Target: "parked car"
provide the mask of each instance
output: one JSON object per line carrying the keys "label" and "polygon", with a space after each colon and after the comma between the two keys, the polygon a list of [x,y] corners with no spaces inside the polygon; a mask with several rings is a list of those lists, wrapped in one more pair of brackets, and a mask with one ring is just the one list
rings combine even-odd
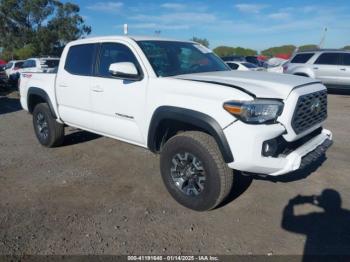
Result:
{"label": "parked car", "polygon": [[56,58],[47,57],[43,58],[30,58],[25,61],[24,62],[22,68],[19,72],[35,72],[48,73],[53,72],[58,69],[57,68],[59,63],[59,58]]}
{"label": "parked car", "polygon": [[56,74],[22,73],[20,84],[20,100],[22,107],[33,115],[33,128],[39,143],[47,147],[59,146],[64,141],[64,126],[68,125],[140,146],[160,154],[160,169],[163,180],[169,192],[180,204],[195,210],[209,210],[217,206],[231,190],[235,174],[232,169],[272,176],[279,176],[304,167],[321,156],[332,143],[332,133],[322,127],[327,117],[327,91],[324,85],[310,78],[291,75],[233,71],[209,49],[197,43],[177,41],[152,37],[139,37],[121,36],[117,37],[99,37],[74,41],[66,45]]}
{"label": "parked car", "polygon": [[11,82],[13,82],[17,81],[19,76],[19,72],[22,67],[24,61],[22,60],[11,60],[13,61],[9,61],[5,68],[6,73],[8,78]]}
{"label": "parked car", "polygon": [[284,71],[284,67],[288,61],[288,60],[280,58],[273,57],[266,61],[266,68],[268,72],[279,73],[283,73]]}
{"label": "parked car", "polygon": [[234,56],[230,56],[222,57],[222,60],[226,62],[234,61],[237,62],[247,62],[253,64],[254,64],[258,67],[262,68],[264,67],[264,63],[261,61],[255,56],[244,56],[232,55]]}
{"label": "parked car", "polygon": [[0,65],[0,85],[2,85],[6,84],[8,80],[7,75],[5,69],[5,65]]}
{"label": "parked car", "polygon": [[230,61],[226,61],[228,62],[224,62],[233,70],[246,71],[265,71],[265,69],[254,64],[247,62]]}
{"label": "parked car", "polygon": [[259,60],[257,56],[245,56],[245,61],[246,61],[250,63],[254,64],[258,67],[263,68],[264,66],[264,62]]}
{"label": "parked car", "polygon": [[244,57],[245,56],[231,55],[233,56],[229,56],[221,57],[222,60],[226,62],[229,61],[239,61],[243,62],[246,61]]}
{"label": "parked car", "polygon": [[326,84],[328,88],[349,89],[350,87],[350,51],[332,50],[318,50],[316,51],[312,51],[302,52],[295,54],[291,60],[284,67],[284,73],[292,74],[297,75],[309,77],[319,80]]}

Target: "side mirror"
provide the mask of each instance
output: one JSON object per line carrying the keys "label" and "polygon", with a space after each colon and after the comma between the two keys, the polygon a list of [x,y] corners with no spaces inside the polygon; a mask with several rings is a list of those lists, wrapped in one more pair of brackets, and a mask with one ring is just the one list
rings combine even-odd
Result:
{"label": "side mirror", "polygon": [[140,80],[141,78],[136,67],[133,63],[129,62],[120,62],[118,63],[114,63],[109,66],[109,72],[113,77],[129,80]]}

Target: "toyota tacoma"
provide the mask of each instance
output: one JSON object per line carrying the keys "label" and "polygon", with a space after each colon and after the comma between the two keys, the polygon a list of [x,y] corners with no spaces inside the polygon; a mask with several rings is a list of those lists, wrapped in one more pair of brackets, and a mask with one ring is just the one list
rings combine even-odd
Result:
{"label": "toyota tacoma", "polygon": [[332,133],[322,127],[327,117],[327,92],[325,86],[314,79],[297,76],[272,74],[264,72],[245,72],[233,71],[209,49],[197,43],[149,37],[113,36],[77,40],[66,45],[56,73],[38,73],[22,72],[20,83],[20,99],[22,107],[32,114],[34,130],[38,140],[44,147],[57,147],[64,141],[64,126],[71,126],[140,146],[160,154],[160,170],[165,186],[176,201],[191,209],[200,211],[213,209],[227,196],[232,187],[236,170],[249,174],[280,176],[302,168],[321,156],[332,143]]}

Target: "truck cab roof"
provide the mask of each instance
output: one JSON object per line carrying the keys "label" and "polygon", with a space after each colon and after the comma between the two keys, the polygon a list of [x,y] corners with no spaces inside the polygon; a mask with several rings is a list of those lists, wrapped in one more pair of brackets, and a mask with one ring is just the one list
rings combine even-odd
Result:
{"label": "truck cab roof", "polygon": [[115,40],[132,40],[137,42],[138,41],[166,41],[179,42],[183,42],[194,43],[193,41],[185,40],[180,40],[168,38],[159,37],[155,36],[143,36],[123,35],[108,35],[106,36],[91,37],[87,38],[81,39],[71,42],[73,44],[86,43],[90,42],[103,41],[110,40],[108,41]]}

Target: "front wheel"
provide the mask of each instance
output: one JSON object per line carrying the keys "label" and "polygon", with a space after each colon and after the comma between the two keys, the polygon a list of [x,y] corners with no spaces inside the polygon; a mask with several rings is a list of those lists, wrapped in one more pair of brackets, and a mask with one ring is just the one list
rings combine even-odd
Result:
{"label": "front wheel", "polygon": [[231,190],[233,182],[233,173],[224,161],[216,142],[213,137],[205,133],[196,131],[182,133],[173,137],[167,141],[161,153],[160,162],[161,172],[164,183],[172,197],[182,205],[193,210],[202,211],[211,210],[221,203]]}
{"label": "front wheel", "polygon": [[48,147],[52,147],[61,145],[64,139],[64,125],[57,122],[52,115],[48,104],[44,103],[39,103],[41,104],[36,105],[33,112],[33,124],[35,133],[38,140],[43,146]]}

